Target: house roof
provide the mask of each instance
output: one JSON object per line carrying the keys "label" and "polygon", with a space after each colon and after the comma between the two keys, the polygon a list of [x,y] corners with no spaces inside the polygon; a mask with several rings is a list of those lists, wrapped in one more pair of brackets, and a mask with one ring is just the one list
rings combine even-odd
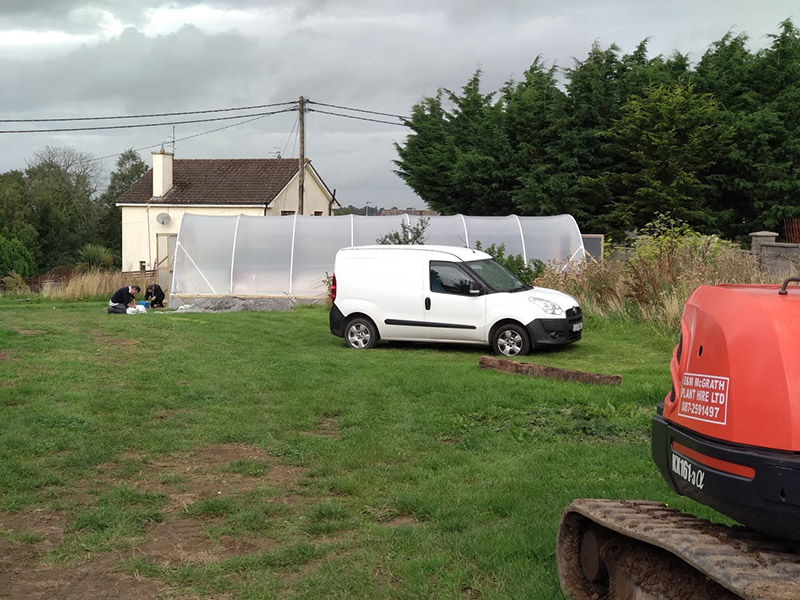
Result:
{"label": "house roof", "polygon": [[[299,172],[298,159],[257,159],[173,159],[173,188],[162,198],[156,202],[175,205],[268,205]],[[153,202],[153,170],[151,169],[117,200],[117,204],[145,204]],[[319,176],[314,173],[329,196],[330,192]]]}

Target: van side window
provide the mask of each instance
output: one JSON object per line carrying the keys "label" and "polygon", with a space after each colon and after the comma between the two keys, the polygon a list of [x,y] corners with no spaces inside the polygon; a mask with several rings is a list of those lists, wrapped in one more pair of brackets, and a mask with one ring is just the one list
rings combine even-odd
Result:
{"label": "van side window", "polygon": [[431,261],[430,266],[430,286],[431,292],[438,293],[444,293],[462,295],[470,295],[469,290],[471,282],[475,282],[474,278],[456,264],[445,262]]}

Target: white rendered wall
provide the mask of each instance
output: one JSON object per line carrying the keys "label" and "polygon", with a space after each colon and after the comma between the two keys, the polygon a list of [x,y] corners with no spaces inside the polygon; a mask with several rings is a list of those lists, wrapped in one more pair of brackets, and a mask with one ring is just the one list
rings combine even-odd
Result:
{"label": "white rendered wall", "polygon": [[[211,216],[226,216],[242,214],[254,216],[264,216],[264,207],[244,206],[207,207],[201,206],[178,207],[152,204],[152,205],[122,206],[122,271],[138,270],[140,261],[144,260],[148,269],[152,269],[157,257],[156,234],[178,234],[183,215],[187,213]],[[156,216],[164,212],[170,216],[170,222],[165,225],[157,223]]]}

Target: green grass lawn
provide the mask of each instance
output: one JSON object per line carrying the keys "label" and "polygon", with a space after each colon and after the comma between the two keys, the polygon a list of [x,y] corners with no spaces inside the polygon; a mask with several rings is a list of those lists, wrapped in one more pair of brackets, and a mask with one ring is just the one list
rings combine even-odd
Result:
{"label": "green grass lawn", "polygon": [[290,312],[184,313],[162,311],[133,316],[107,315],[101,303],[49,303],[0,300],[0,548],[8,556],[26,557],[43,581],[101,565],[117,578],[165,597],[242,598],[561,598],[553,553],[560,512],[577,497],[658,499],[698,513],[698,507],[670,493],[649,458],[649,418],[669,387],[668,361],[677,336],[630,322],[587,319],[583,340],[567,349],[524,356],[524,361],[623,376],[619,387],[594,386],[503,374],[477,368],[486,347],[382,345],[371,351],[353,351],[328,332],[326,309],[302,306]]}

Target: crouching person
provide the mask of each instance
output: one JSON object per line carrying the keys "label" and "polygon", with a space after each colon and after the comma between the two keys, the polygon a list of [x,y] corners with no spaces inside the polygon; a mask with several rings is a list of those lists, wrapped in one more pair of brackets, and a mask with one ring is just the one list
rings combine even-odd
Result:
{"label": "crouching person", "polygon": [[150,302],[150,308],[164,308],[165,293],[159,284],[151,284],[147,286],[144,300]]}
{"label": "crouching person", "polygon": [[135,286],[124,287],[117,290],[112,296],[109,302],[108,314],[122,314],[139,312],[136,301],[135,295],[141,291],[140,286]]}

